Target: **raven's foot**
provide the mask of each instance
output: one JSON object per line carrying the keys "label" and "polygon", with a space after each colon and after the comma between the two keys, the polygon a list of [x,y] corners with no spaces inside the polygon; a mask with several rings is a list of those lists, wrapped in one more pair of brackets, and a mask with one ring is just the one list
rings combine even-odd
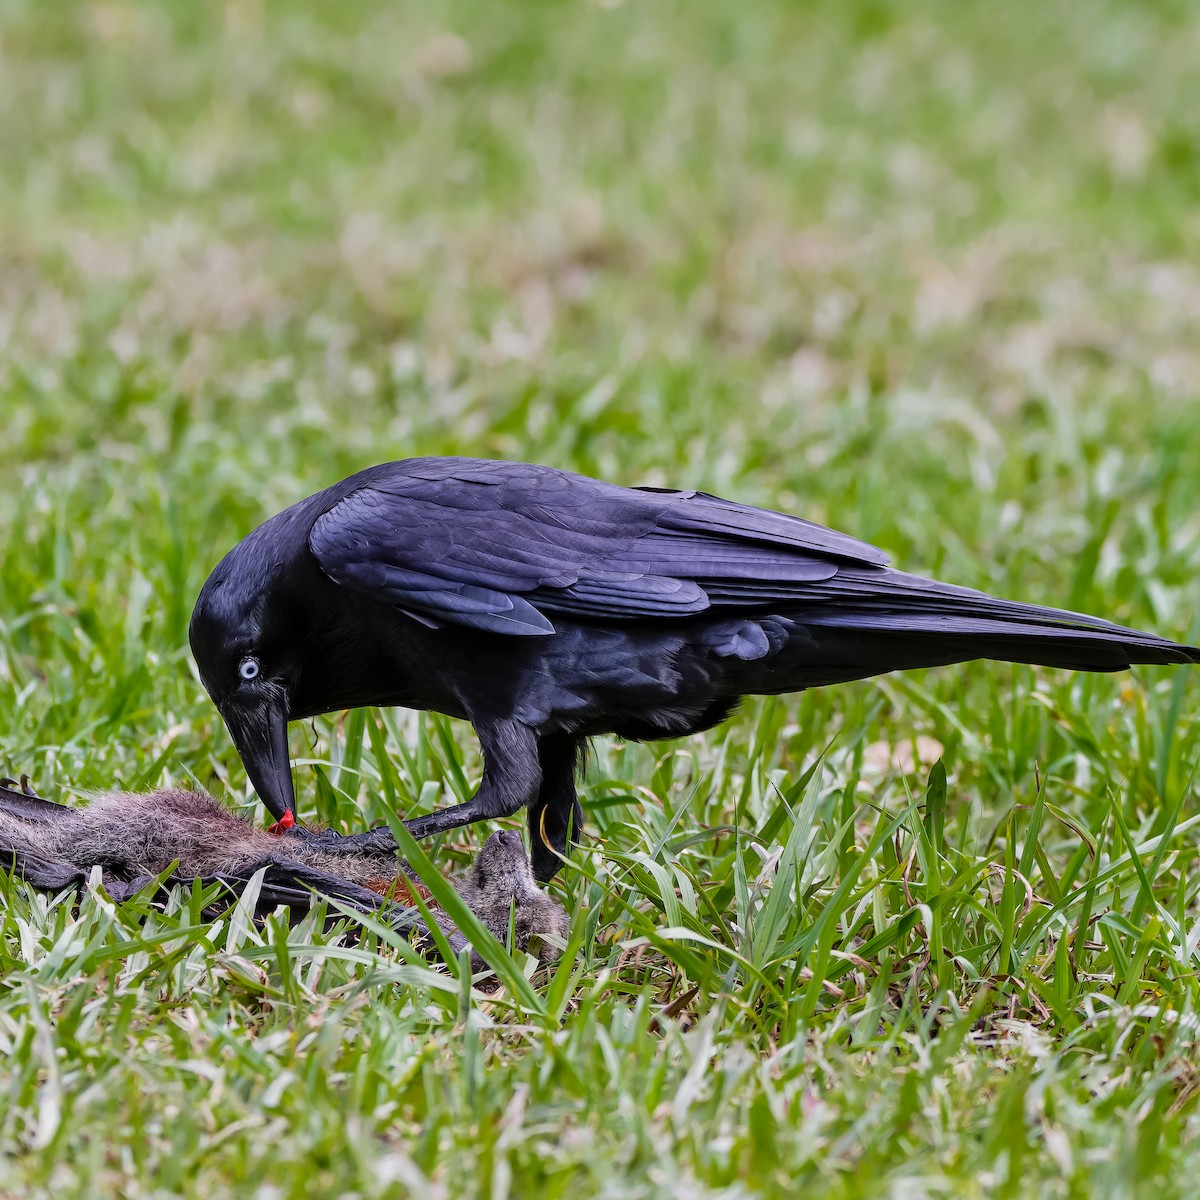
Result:
{"label": "raven's foot", "polygon": [[505,816],[510,814],[504,813],[481,812],[470,802],[447,807],[404,821],[405,827],[414,838],[422,839],[442,834],[492,816]]}
{"label": "raven's foot", "polygon": [[531,840],[531,868],[535,881],[541,884],[549,883],[561,869],[566,861],[567,847],[565,842],[560,848],[538,838]]}
{"label": "raven's foot", "polygon": [[343,835],[333,830],[316,831],[305,826],[296,825],[286,831],[286,837],[300,839],[310,846],[333,855],[390,854],[396,852],[397,846],[391,831],[385,825],[362,833]]}

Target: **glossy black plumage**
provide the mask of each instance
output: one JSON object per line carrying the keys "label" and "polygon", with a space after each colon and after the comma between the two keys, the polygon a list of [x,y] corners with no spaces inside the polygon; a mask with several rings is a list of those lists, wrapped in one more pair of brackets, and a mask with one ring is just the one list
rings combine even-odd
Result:
{"label": "glossy black plumage", "polygon": [[881,550],[810,522],[695,492],[624,488],[545,467],[468,459],[415,459],[373,467],[295,505],[255,530],[220,562],[199,596],[189,634],[202,679],[222,712],[258,792],[278,817],[293,807],[284,730],[289,719],[364,704],[407,705],[471,719],[486,759],[483,783],[471,802],[415,820],[412,830],[423,835],[529,806],[537,874],[552,875],[571,823],[579,823],[573,776],[583,738],[608,731],[636,738],[668,737],[703,729],[726,717],[741,695],[785,692],[897,670],[984,657],[1105,672],[1138,663],[1196,663],[1200,651],[1091,617],[1008,601],[894,571]]}

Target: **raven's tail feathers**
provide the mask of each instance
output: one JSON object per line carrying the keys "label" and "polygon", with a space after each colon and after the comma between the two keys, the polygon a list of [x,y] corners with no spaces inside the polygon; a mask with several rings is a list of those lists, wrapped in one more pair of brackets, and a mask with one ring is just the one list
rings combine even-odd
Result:
{"label": "raven's tail feathers", "polygon": [[851,668],[822,679],[822,684],[898,669],[989,659],[1085,671],[1112,672],[1138,664],[1200,664],[1200,647],[1182,645],[1156,635],[1079,613],[1003,600],[975,591],[892,571],[838,572],[839,595],[828,604],[814,605],[788,614],[815,642],[818,663]]}

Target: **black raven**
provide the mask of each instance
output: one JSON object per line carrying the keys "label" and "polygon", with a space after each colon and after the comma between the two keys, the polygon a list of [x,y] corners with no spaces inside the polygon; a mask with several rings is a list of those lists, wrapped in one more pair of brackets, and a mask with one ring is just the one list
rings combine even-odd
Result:
{"label": "black raven", "polygon": [[[556,871],[570,831],[581,827],[574,777],[585,738],[606,732],[637,740],[673,737],[705,729],[725,720],[743,695],[784,693],[905,669],[985,658],[1091,671],[1115,671],[1136,663],[1200,663],[1200,650],[1084,615],[1018,603],[893,570],[881,550],[803,519],[691,491],[621,487],[544,466],[457,458],[421,458],[373,466],[288,508],[261,525],[226,555],[203,585],[188,632],[202,681],[222,714],[255,789],[284,828],[295,823],[286,725],[293,719],[366,704],[436,710],[472,722],[485,759],[482,783],[472,800],[409,821],[414,836],[425,836],[528,808],[535,875],[546,880]],[[342,839],[348,849],[387,831]]]}

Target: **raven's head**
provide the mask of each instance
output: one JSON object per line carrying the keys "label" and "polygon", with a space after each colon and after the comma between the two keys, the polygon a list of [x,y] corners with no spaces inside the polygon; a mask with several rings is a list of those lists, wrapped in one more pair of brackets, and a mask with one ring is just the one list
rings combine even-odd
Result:
{"label": "raven's head", "polygon": [[295,805],[288,746],[287,731],[299,678],[303,638],[284,580],[287,570],[264,526],[231,550],[213,572],[200,592],[189,626],[190,645],[204,685],[223,718],[256,792],[276,819],[288,822]]}

